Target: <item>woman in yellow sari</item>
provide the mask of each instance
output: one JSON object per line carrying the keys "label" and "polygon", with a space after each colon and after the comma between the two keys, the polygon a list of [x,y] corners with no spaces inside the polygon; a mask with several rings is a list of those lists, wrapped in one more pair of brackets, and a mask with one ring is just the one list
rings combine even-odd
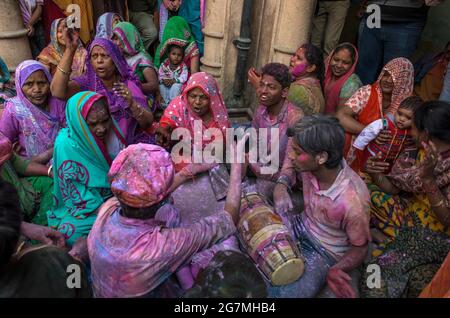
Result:
{"label": "woman in yellow sari", "polygon": [[402,157],[396,162],[389,175],[383,173],[388,165],[374,157],[368,159],[366,168],[375,184],[369,186],[371,193],[371,223],[377,230],[382,232],[387,238],[374,253],[374,258],[369,264],[379,264],[383,280],[381,288],[369,290],[365,285],[362,292],[365,296],[417,297],[421,290],[428,284],[450,250],[450,125],[450,103],[436,102],[426,102],[414,113],[413,135],[421,149],[415,159]]}

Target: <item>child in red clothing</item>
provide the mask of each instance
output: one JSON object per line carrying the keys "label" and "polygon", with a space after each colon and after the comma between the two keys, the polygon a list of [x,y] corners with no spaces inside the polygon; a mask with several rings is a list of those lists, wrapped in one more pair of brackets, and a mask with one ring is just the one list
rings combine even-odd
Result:
{"label": "child in red clothing", "polygon": [[[413,122],[413,116],[415,109],[421,106],[423,102],[419,97],[412,96],[405,99],[399,106],[398,110],[394,115],[388,114],[385,118],[376,120],[367,126],[359,135],[356,139],[353,145],[357,152],[363,152],[362,155],[356,155],[362,161],[359,166],[364,168],[368,158],[381,153],[381,160],[390,163],[388,174],[393,164],[401,153],[414,150],[415,146],[410,134],[410,130]],[[391,137],[389,141],[381,143],[376,140],[381,130],[388,131]]]}

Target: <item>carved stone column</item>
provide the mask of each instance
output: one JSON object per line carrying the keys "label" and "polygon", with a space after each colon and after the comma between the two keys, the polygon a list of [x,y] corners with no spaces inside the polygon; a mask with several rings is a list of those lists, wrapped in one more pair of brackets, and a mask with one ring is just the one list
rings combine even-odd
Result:
{"label": "carved stone column", "polygon": [[27,59],[32,59],[32,56],[26,29],[24,26],[18,0],[2,0],[0,3],[0,55],[4,60],[11,72],[15,71],[18,64]]}
{"label": "carved stone column", "polygon": [[244,1],[240,0],[206,0],[205,26],[203,30],[204,36],[205,53],[201,60],[202,65],[200,70],[210,73],[217,79],[225,99],[232,95],[233,85],[238,52],[233,42],[239,35],[242,10]]}
{"label": "carved stone column", "polygon": [[276,62],[288,64],[292,55],[300,45],[309,41],[312,20],[315,7],[315,0],[298,0],[294,1],[286,0],[277,1],[277,2],[275,27],[272,40],[272,48],[269,59],[272,62]]}
{"label": "carved stone column", "polygon": [[[251,45],[248,57],[248,64],[245,71],[252,65],[260,70],[262,66],[270,62],[280,62],[288,65],[290,57],[300,45],[308,41],[316,0],[253,0],[252,6],[251,29]],[[235,114],[239,117],[244,116],[251,117],[251,111],[256,105],[255,89],[246,87],[243,101],[236,102],[233,92],[236,70],[238,51],[232,42],[239,37],[244,0],[206,0],[206,8],[204,33],[205,37],[205,54],[201,60],[202,64],[201,70],[212,74],[218,81],[231,116]]]}

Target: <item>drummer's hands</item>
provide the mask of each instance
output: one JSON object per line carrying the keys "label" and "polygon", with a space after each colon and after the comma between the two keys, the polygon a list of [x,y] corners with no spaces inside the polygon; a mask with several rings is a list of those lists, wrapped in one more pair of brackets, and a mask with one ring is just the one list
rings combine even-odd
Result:
{"label": "drummer's hands", "polygon": [[273,194],[275,209],[277,214],[282,215],[286,214],[289,211],[293,209],[293,204],[290,196],[287,189],[286,185],[279,183],[277,183],[274,189],[274,193]]}
{"label": "drummer's hands", "polygon": [[347,273],[340,269],[335,267],[331,267],[327,275],[327,282],[328,286],[333,293],[339,298],[356,298],[356,294],[351,285],[350,286],[351,278]]}

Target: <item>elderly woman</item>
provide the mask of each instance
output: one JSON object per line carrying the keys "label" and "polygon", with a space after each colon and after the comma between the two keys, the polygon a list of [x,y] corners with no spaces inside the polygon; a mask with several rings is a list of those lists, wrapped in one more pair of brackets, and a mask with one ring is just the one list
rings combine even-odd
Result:
{"label": "elderly woman", "polygon": [[368,296],[381,297],[417,297],[422,289],[428,284],[450,250],[450,129],[448,124],[450,120],[450,104],[443,102],[426,102],[415,112],[413,133],[418,145],[421,149],[415,159],[407,157],[399,158],[389,174],[385,175],[388,164],[375,157],[369,158],[366,168],[377,186],[371,186],[371,224],[389,239],[374,252],[375,258],[368,264],[377,264],[381,267],[383,280],[380,289],[369,290],[365,286],[362,291]]}
{"label": "elderly woman", "polygon": [[111,39],[113,35],[113,30],[116,25],[120,22],[124,21],[122,17],[119,14],[111,12],[106,12],[99,17],[97,21],[96,29],[96,33],[95,37],[100,38]]}
{"label": "elderly woman", "polygon": [[168,20],[163,33],[163,37],[161,42],[157,49],[155,56],[155,67],[159,69],[160,65],[168,58],[170,45],[176,45],[182,47],[184,50],[184,61],[192,74],[199,72],[200,53],[196,42],[186,20],[179,16],[175,16]]}
{"label": "elderly woman", "polygon": [[[201,163],[195,163],[195,150],[202,151],[210,148],[212,156],[218,156],[218,162],[222,162],[219,148],[225,150],[225,143],[226,129],[230,127],[226,108],[216,80],[209,74],[200,72],[192,75],[182,95],[173,100],[166,109],[160,121],[157,138],[160,144],[166,146],[172,132],[178,128],[184,128],[190,134],[192,142],[185,146],[192,149],[192,155],[188,156],[184,153],[180,156],[179,152],[172,150],[172,157],[175,161],[176,176],[171,189],[175,207],[179,208],[181,215],[181,225],[187,225],[194,223],[207,216],[217,213],[223,209],[223,200],[226,195],[229,176],[225,166],[216,162],[208,163],[203,163],[203,155]],[[202,255],[197,255],[193,260],[194,276],[197,271],[207,265],[214,254],[207,251]],[[222,249],[238,249],[234,236],[229,239],[215,247],[215,251]],[[193,283],[193,278],[189,279],[187,275],[179,275],[183,288],[190,288]],[[213,133],[212,139],[204,136],[206,128]],[[200,138],[194,136],[200,134]]]}
{"label": "elderly woman", "polygon": [[[344,153],[350,166],[355,158],[355,153],[351,147],[357,135],[369,124],[378,119],[382,119],[387,114],[394,114],[402,101],[411,95],[413,90],[414,71],[411,62],[405,58],[396,58],[386,64],[380,74],[377,81],[371,85],[367,85],[362,87],[351,97],[347,101],[344,106],[338,109],[337,113],[337,117],[346,131],[346,141]],[[390,138],[388,134],[387,138]]]}
{"label": "elderly woman", "polygon": [[107,178],[107,174],[112,161],[121,149],[125,147],[126,143],[121,131],[108,110],[107,100],[104,96],[91,92],[80,92],[72,97],[69,101],[66,109],[67,127],[61,131],[55,143],[54,159],[54,203],[52,208],[48,213],[48,222],[52,229],[56,229],[65,235],[66,243],[70,246],[80,237],[87,236],[95,220],[98,207],[108,198],[112,196]]}
{"label": "elderly woman", "polygon": [[341,107],[346,104],[344,103],[363,85],[359,78],[354,72],[358,61],[358,52],[354,45],[350,43],[342,43],[335,48],[330,54],[325,63],[325,70],[324,91],[326,104],[325,109],[325,114],[333,114]]}
{"label": "elderly woman", "polygon": [[[44,64],[53,76],[55,73],[63,55],[66,49],[66,48],[63,36],[63,31],[66,24],[66,19],[57,19],[52,22],[50,36],[51,41],[49,45],[41,52],[37,58],[37,60]],[[71,71],[71,78],[81,76],[85,72],[87,52],[80,41],[77,49],[74,54],[72,66]]]}
{"label": "elderly woman", "polygon": [[230,185],[225,208],[216,215],[207,217],[187,227],[175,228],[168,228],[169,216],[174,214],[174,209],[168,200],[169,189],[174,177],[174,168],[169,154],[163,148],[153,145],[138,144],[129,146],[115,159],[109,173],[111,188],[116,197],[108,201],[100,208],[97,219],[87,241],[92,270],[94,292],[96,297],[161,297],[157,289],[181,266],[189,262],[192,256],[234,233],[235,229],[234,223],[238,221],[241,189],[240,185],[241,165],[237,163],[232,165]]}
{"label": "elderly woman", "polygon": [[112,41],[117,45],[124,56],[129,66],[133,72],[139,79],[142,85],[142,91],[147,95],[155,95],[158,90],[158,85],[159,85],[157,73],[154,67],[151,56],[146,51],[140,35],[138,31],[134,25],[128,22],[120,22],[114,27]]}
{"label": "elderly woman", "polygon": [[[37,207],[38,212],[31,213],[34,208],[24,209],[32,214],[37,213],[35,221],[41,224],[46,224],[45,211],[52,205],[52,196],[51,191],[52,185],[50,160],[53,154],[53,146],[58,132],[65,124],[64,110],[65,106],[63,102],[51,96],[50,91],[50,84],[52,78],[46,67],[37,61],[28,60],[21,63],[16,70],[15,81],[17,96],[8,100],[5,105],[5,109],[0,120],[0,130],[15,146],[15,150],[19,156],[25,157],[26,161],[14,158],[12,166],[4,167],[2,174],[4,179],[17,181],[16,186],[20,183],[30,190],[26,192],[41,193],[36,198],[40,197],[40,204],[36,204],[35,200],[26,203]],[[16,172],[20,176],[31,175],[25,173],[28,159],[42,165],[47,165],[47,169],[40,169],[31,177],[19,180]]]}
{"label": "elderly woman", "polygon": [[87,64],[87,71],[83,76],[70,80],[70,71],[73,58],[77,48],[78,34],[65,28],[64,35],[66,50],[58,67],[51,85],[52,92],[55,97],[66,100],[78,92],[85,90],[93,91],[104,95],[107,99],[110,112],[123,132],[128,144],[138,142],[150,142],[152,137],[143,132],[153,124],[153,115],[148,108],[146,98],[142,91],[138,79],[134,77],[119,49],[114,43],[107,39],[97,38],[92,42],[88,50],[89,58]]}

